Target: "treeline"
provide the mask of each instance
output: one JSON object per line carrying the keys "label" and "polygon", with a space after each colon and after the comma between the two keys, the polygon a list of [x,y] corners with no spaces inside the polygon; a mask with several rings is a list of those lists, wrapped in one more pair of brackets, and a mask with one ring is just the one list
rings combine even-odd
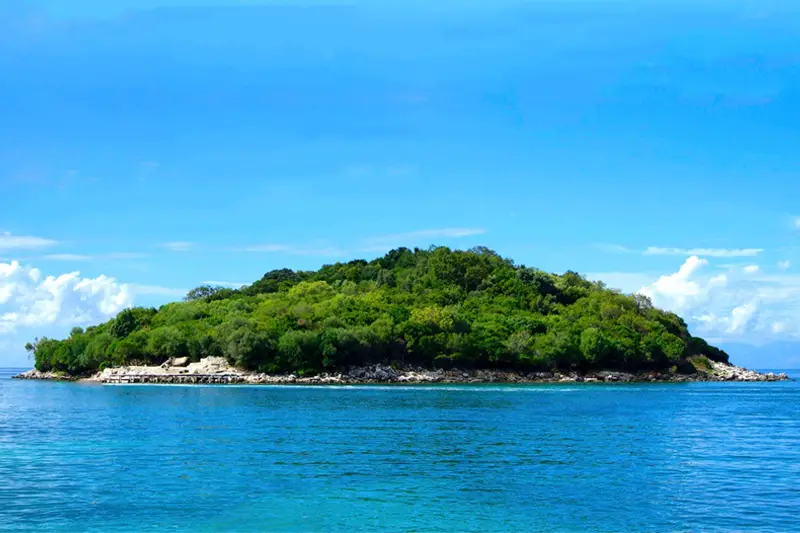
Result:
{"label": "treeline", "polygon": [[158,309],[140,307],[124,310],[114,319],[97,326],[73,329],[67,340],[38,339],[28,345],[39,371],[55,370],[77,375],[92,372],[110,365],[159,364],[172,357],[223,356],[237,366],[272,373],[292,371],[307,374],[378,362],[415,364],[427,366],[531,369],[667,369],[689,356],[704,355],[715,361],[727,361],[727,354],[690,335],[684,321],[677,315],[654,308],[646,296],[624,295],[572,272],[556,275],[516,264],[483,247],[460,252],[440,246],[428,250],[400,248],[372,261],[359,260],[328,265],[314,271],[273,270],[254,283],[236,290],[205,286],[192,290],[183,302],[166,304]]}

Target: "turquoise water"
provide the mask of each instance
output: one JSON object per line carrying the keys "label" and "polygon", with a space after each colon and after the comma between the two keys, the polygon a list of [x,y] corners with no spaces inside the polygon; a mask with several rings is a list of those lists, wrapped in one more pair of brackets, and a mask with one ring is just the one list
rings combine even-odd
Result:
{"label": "turquoise water", "polygon": [[0,377],[0,530],[9,531],[565,531],[800,531],[800,382],[604,385],[328,387],[111,386],[7,380],[8,372]]}

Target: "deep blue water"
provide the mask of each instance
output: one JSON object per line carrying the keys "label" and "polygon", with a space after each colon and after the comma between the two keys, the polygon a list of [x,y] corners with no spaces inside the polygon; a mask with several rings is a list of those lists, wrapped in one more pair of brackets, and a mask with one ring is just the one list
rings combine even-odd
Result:
{"label": "deep blue water", "polygon": [[800,382],[604,385],[328,387],[110,386],[9,380],[7,371],[0,378],[0,530],[17,531],[565,531],[744,531],[775,532],[800,531]]}

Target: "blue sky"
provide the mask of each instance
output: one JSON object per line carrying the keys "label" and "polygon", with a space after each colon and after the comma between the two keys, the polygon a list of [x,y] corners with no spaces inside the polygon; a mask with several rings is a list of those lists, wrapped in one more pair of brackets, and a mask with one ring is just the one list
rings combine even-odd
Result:
{"label": "blue sky", "polygon": [[185,290],[206,281],[246,283],[275,267],[314,268],[332,261],[375,256],[392,246],[486,245],[523,263],[559,273],[571,268],[629,292],[644,290],[660,305],[682,313],[698,334],[730,346],[733,359],[754,366],[800,366],[794,344],[800,337],[800,161],[796,156],[800,102],[799,9],[784,2],[538,1],[402,2],[283,2],[188,0],[11,0],[0,9],[0,266],[0,364],[28,364],[20,346],[36,335],[63,335],[75,323],[104,319],[129,303],[153,305],[180,298]]}

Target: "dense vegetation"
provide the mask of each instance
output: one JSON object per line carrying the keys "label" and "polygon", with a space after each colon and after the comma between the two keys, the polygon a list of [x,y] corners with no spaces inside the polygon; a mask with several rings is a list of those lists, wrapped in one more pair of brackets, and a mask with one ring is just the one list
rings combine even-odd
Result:
{"label": "dense vegetation", "polygon": [[187,356],[194,360],[211,355],[223,356],[237,366],[269,372],[295,371],[305,374],[377,362],[418,364],[426,366],[537,369],[667,369],[690,356],[704,355],[714,360],[727,361],[727,354],[690,335],[684,321],[676,315],[654,308],[646,296],[621,294],[571,272],[555,275],[516,264],[483,247],[461,252],[439,247],[427,250],[399,248],[372,262],[360,260],[324,266],[316,272],[273,270],[254,283],[236,290],[205,286],[192,290],[183,302],[167,304],[158,309],[136,307],[122,312],[114,319],[88,329],[75,328],[66,340],[39,339],[26,347],[34,354],[37,369],[83,374],[114,364],[159,364],[171,357]]}

